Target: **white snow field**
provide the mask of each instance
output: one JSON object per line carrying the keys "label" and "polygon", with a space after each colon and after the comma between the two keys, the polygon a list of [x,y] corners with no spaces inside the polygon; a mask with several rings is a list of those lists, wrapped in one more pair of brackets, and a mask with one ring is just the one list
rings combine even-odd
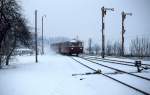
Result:
{"label": "white snow field", "polygon": [[[38,56],[38,63],[35,63],[35,56],[17,56],[15,60],[13,60],[9,66],[4,68],[0,70],[0,95],[144,95],[136,91],[108,78],[101,75],[84,75],[72,76],[72,74],[80,74],[89,72],[93,72],[90,69],[86,68],[73,60],[67,56],[65,56],[54,54],[49,54],[41,56]],[[139,86],[137,87],[142,89],[140,90],[144,90],[149,93],[150,93],[150,89],[148,89],[148,87],[150,88],[150,82],[143,82],[143,80],[137,79],[131,79],[126,75],[112,75],[113,77],[125,81],[123,82],[131,83],[132,86]],[[107,72],[111,72],[111,70],[107,70],[103,68],[102,69]],[[86,63],[91,65],[90,66],[94,67],[95,65],[92,66],[90,63]],[[133,83],[137,83],[136,81],[138,81],[137,85]],[[95,68],[100,69],[102,68],[99,68],[95,67]],[[150,76],[150,71],[149,74]]]}

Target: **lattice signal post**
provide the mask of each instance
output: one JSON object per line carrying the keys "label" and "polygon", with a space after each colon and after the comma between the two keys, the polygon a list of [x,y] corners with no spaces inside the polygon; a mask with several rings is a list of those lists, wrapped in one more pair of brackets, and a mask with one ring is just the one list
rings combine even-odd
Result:
{"label": "lattice signal post", "polygon": [[101,9],[102,13],[102,55],[101,53],[103,59],[105,56],[105,38],[104,31],[105,27],[104,18],[108,10],[109,11],[114,11],[114,8],[104,8],[104,5]]}
{"label": "lattice signal post", "polygon": [[124,36],[126,29],[125,31],[124,22],[125,20],[127,15],[132,16],[132,13],[125,13],[124,11],[121,13],[122,17],[122,48],[121,53],[123,57],[124,55]]}

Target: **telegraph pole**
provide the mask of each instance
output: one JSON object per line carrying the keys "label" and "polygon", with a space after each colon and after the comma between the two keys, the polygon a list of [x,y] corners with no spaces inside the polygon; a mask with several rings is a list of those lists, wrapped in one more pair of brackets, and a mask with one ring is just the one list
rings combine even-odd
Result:
{"label": "telegraph pole", "polygon": [[44,54],[44,50],[43,37],[43,20],[45,16],[46,18],[46,15],[42,16],[42,55]]}
{"label": "telegraph pole", "polygon": [[37,10],[35,10],[35,50],[36,54],[35,55],[35,60],[37,64],[38,62],[38,56],[37,43]]}
{"label": "telegraph pole", "polygon": [[127,13],[123,12],[121,13],[122,15],[122,46],[121,44],[122,48],[121,53],[123,57],[124,55],[124,37],[125,31],[126,31],[124,26],[124,22],[126,18],[126,15],[128,15],[132,16],[132,13]]}
{"label": "telegraph pole", "polygon": [[114,8],[104,8],[104,5],[101,9],[102,13],[102,58],[106,57],[105,56],[105,38],[104,31],[105,27],[104,18],[106,14],[107,10],[114,11]]}

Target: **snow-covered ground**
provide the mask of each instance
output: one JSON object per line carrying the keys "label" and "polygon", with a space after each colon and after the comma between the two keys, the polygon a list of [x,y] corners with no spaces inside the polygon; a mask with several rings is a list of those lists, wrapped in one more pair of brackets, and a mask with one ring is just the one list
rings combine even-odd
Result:
{"label": "snow-covered ground", "polygon": [[[35,56],[18,56],[12,61],[11,65],[0,70],[0,95],[142,95],[142,94],[123,85],[112,80],[101,75],[84,75],[72,76],[72,74],[80,74],[89,72],[93,72],[73,60],[67,56],[58,55],[58,54],[53,53],[51,54],[44,55],[42,56],[38,56],[39,62],[35,64]],[[137,87],[150,93],[150,89],[147,88],[150,87],[149,82],[143,82],[143,80],[139,80],[131,78],[125,75],[114,75],[112,76],[128,83],[132,83],[130,84]],[[102,67],[98,67],[89,63],[86,61],[83,62],[97,69],[101,69],[106,72],[112,72],[112,70],[109,70]],[[138,84],[134,84],[137,83],[138,81]]]}

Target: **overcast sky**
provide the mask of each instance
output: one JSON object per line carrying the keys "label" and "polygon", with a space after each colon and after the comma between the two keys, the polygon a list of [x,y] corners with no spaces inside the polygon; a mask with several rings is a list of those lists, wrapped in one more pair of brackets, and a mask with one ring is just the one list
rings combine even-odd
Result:
{"label": "overcast sky", "polygon": [[39,36],[41,33],[41,16],[46,14],[46,18],[44,20],[45,27],[44,28],[44,35],[48,37],[56,37],[61,36],[65,37],[74,38],[79,35],[79,39],[83,40],[84,41],[88,41],[89,38],[91,38],[97,43],[101,43],[101,7],[103,6],[109,8],[114,8],[115,10],[114,12],[108,11],[106,16],[105,17],[105,24],[106,22],[105,30],[106,38],[105,40],[115,41],[119,41],[121,37],[121,12],[123,11],[127,12],[131,12],[134,14],[131,16],[127,16],[125,23],[126,32],[125,35],[126,40],[125,41],[126,44],[129,44],[130,40],[136,37],[137,36],[142,37],[140,36],[149,37],[150,35],[150,0],[21,0],[21,4],[23,8],[24,15],[25,15],[28,21],[30,26],[34,27],[34,12],[36,8],[38,11],[38,28]]}

